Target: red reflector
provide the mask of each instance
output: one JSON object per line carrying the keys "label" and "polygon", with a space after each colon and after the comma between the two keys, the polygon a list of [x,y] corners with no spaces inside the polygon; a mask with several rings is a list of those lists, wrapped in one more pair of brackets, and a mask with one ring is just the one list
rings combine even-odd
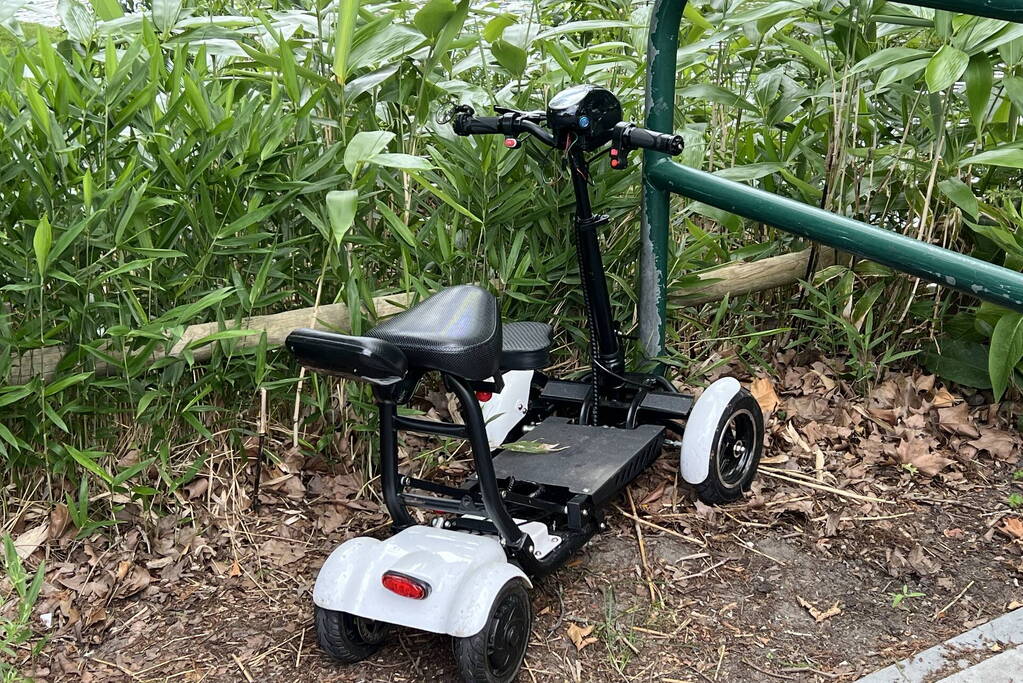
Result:
{"label": "red reflector", "polygon": [[426,598],[430,590],[429,584],[406,575],[395,572],[386,572],[382,578],[382,584],[385,588],[398,595],[404,597],[419,600]]}
{"label": "red reflector", "polygon": [[611,162],[610,161],[612,167],[616,167],[620,164],[619,163],[617,159],[612,159]]}
{"label": "red reflector", "polygon": [[486,402],[490,400],[493,396],[492,392],[486,391],[477,391],[476,394],[477,399],[481,402]]}
{"label": "red reflector", "polygon": [[504,142],[505,146],[511,148],[517,147],[518,143],[517,139],[513,138],[506,138]]}

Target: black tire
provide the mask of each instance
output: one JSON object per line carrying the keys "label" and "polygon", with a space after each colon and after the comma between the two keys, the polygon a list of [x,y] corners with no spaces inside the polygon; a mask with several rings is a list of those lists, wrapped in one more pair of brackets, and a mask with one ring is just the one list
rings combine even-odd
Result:
{"label": "black tire", "polygon": [[376,653],[386,638],[388,627],[386,623],[371,620],[344,612],[328,610],[315,606],[315,622],[318,641],[322,649],[332,658],[346,664],[352,664],[366,659]]}
{"label": "black tire", "polygon": [[706,480],[695,487],[699,499],[706,504],[722,504],[736,501],[749,489],[756,474],[763,448],[764,434],[764,420],[760,406],[750,393],[744,389],[740,389],[721,413],[715,432],[711,453],[709,473]]}
{"label": "black tire", "polygon": [[483,629],[474,636],[453,639],[454,654],[461,677],[467,683],[508,683],[516,679],[523,662],[531,631],[532,612],[529,598],[524,581],[516,579],[505,584],[496,597]]}

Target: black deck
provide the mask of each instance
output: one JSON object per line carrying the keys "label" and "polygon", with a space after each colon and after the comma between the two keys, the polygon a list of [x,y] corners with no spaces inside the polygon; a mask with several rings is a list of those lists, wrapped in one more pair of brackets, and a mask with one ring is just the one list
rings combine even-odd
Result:
{"label": "black deck", "polygon": [[497,478],[513,477],[517,480],[567,488],[573,493],[590,495],[598,507],[620,491],[658,456],[663,435],[663,427],[644,425],[631,430],[568,424],[564,418],[548,418],[534,429],[524,434],[520,441],[557,445],[558,449],[547,453],[526,453],[504,450],[493,459]]}

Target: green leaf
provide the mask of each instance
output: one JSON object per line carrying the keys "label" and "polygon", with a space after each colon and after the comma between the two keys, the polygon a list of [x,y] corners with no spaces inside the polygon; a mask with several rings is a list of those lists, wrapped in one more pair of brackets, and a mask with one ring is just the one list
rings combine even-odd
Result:
{"label": "green leaf", "polygon": [[353,136],[346,147],[344,155],[344,165],[351,175],[355,175],[358,166],[368,161],[374,156],[383,151],[395,136],[392,131],[362,131]]}
{"label": "green leaf", "polygon": [[879,51],[870,55],[854,65],[850,72],[852,74],[875,69],[882,69],[926,56],[927,51],[905,47],[891,47]]}
{"label": "green leaf", "polygon": [[513,75],[517,77],[521,76],[525,70],[527,63],[527,55],[525,50],[503,39],[498,39],[492,42],[490,49],[493,55],[499,64]]}
{"label": "green leaf", "polygon": [[504,444],[500,447],[505,451],[529,454],[543,454],[555,452],[563,450],[567,448],[558,444],[549,444],[537,441],[521,440]]}
{"label": "green leaf", "polygon": [[964,182],[957,178],[949,178],[938,183],[939,190],[961,209],[975,218],[979,211],[979,203],[972,191]]}
{"label": "green leaf", "polygon": [[428,170],[435,167],[428,159],[420,156],[398,153],[380,153],[371,157],[368,161],[378,165],[397,168],[407,171],[422,170]]}
{"label": "green leaf", "polygon": [[506,28],[516,23],[517,19],[513,14],[505,13],[492,18],[485,26],[483,32],[483,36],[486,41],[491,43],[501,38]]}
{"label": "green leaf", "polygon": [[326,200],[332,235],[337,246],[340,246],[345,236],[354,223],[357,211],[358,195],[358,190],[329,191]]}
{"label": "green leaf", "polygon": [[990,60],[984,52],[973,56],[970,60],[966,73],[966,93],[972,121],[979,135],[981,135],[993,86],[993,68]]}
{"label": "green leaf", "polygon": [[154,24],[159,31],[166,32],[173,28],[179,17],[182,6],[182,0],[152,0],[152,16]]}
{"label": "green leaf", "polygon": [[1023,148],[1016,146],[1008,146],[975,155],[959,162],[960,167],[972,164],[983,164],[1002,167],[1017,168],[1023,168]]}
{"label": "green leaf", "polygon": [[334,55],[332,69],[339,83],[345,85],[349,59],[352,48],[355,32],[355,27],[361,0],[342,0],[338,5],[338,16],[334,39]]}
{"label": "green leaf", "polygon": [[547,30],[541,33],[537,37],[538,40],[543,40],[555,36],[562,35],[568,33],[612,29],[620,28],[627,29],[638,28],[633,22],[610,20],[585,20],[581,21],[569,22]]}
{"label": "green leaf", "polygon": [[52,229],[47,216],[44,215],[37,225],[33,238],[33,246],[40,278],[44,278],[47,268],[47,262],[52,244]]}
{"label": "green leaf", "polygon": [[988,363],[989,372],[995,401],[1000,401],[1007,387],[1015,368],[1023,357],[1023,314],[1012,312],[1002,316],[996,324],[992,335]]}
{"label": "green leaf", "polygon": [[103,21],[109,21],[120,18],[124,16],[124,12],[117,0],[89,0],[96,15]]}
{"label": "green leaf", "polygon": [[432,39],[436,37],[455,13],[457,8],[451,0],[430,0],[413,16],[413,23],[423,34]]}
{"label": "green leaf", "polygon": [[963,75],[970,61],[969,56],[964,52],[950,45],[945,45],[931,58],[925,69],[925,79],[929,92],[933,93],[944,90],[952,85]]}
{"label": "green leaf", "polygon": [[933,347],[922,355],[923,363],[928,370],[946,380],[962,385],[980,389],[989,389],[992,385],[988,370],[987,356],[988,352],[984,346],[976,342],[958,339],[946,339],[940,342],[940,354],[937,347]]}
{"label": "green leaf", "polygon": [[71,386],[79,383],[90,377],[94,372],[89,371],[62,378],[54,383],[46,385],[44,392],[44,396],[48,397],[58,393]]}
{"label": "green leaf", "polygon": [[94,474],[108,484],[112,482],[112,476],[101,466],[94,459],[108,454],[104,452],[94,451],[81,451],[77,449],[69,444],[65,444],[66,450],[77,463],[90,472]]}
{"label": "green leaf", "polygon": [[75,41],[85,43],[90,41],[95,31],[95,20],[93,14],[78,0],[58,0],[57,11],[70,38]]}

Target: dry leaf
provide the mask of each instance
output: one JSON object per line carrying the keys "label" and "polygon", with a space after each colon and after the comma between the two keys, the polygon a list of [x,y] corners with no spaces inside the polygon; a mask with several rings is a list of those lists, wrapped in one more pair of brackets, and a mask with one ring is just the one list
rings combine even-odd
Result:
{"label": "dry leaf", "polygon": [[840,602],[836,601],[831,607],[823,611],[816,608],[812,603],[797,595],[796,598],[800,605],[807,609],[816,622],[820,623],[842,612]]}
{"label": "dry leaf", "polygon": [[915,467],[921,472],[930,476],[934,476],[953,462],[932,449],[929,440],[925,439],[915,438],[901,441],[896,448],[896,454],[900,462]]}
{"label": "dry leaf", "polygon": [[779,403],[779,398],[775,390],[771,379],[764,377],[756,377],[750,385],[750,392],[757,401],[766,416],[772,413]]}
{"label": "dry leaf", "polygon": [[956,399],[946,388],[940,388],[934,393],[934,397],[931,405],[936,408],[946,408],[951,407],[956,403]]}
{"label": "dry leaf", "polygon": [[1011,434],[1007,432],[993,429],[985,428],[980,438],[967,442],[971,445],[981,451],[986,451],[996,458],[1002,460],[1009,460],[1013,459],[1016,453],[1016,441]]}
{"label": "dry leaf", "polygon": [[228,576],[232,577],[236,577],[242,574],[242,571],[240,567],[239,563],[236,559],[230,568],[228,572]]}
{"label": "dry leaf", "polygon": [[590,644],[596,643],[598,638],[589,636],[594,629],[593,625],[581,627],[573,623],[569,623],[567,630],[568,635],[577,648],[577,651],[580,651]]}
{"label": "dry leaf", "polygon": [[980,437],[980,433],[970,417],[969,412],[969,406],[965,402],[956,406],[938,410],[940,426],[948,431],[964,436],[975,439]]}
{"label": "dry leaf", "polygon": [[31,556],[42,543],[47,540],[49,529],[49,522],[44,522],[39,525],[22,533],[14,542],[16,553],[20,560],[24,560]]}
{"label": "dry leaf", "polygon": [[50,515],[50,523],[48,533],[49,540],[54,540],[60,537],[65,531],[68,525],[70,518],[68,507],[63,503],[58,503],[54,508]]}
{"label": "dry leaf", "polygon": [[1019,539],[1023,539],[1023,519],[1012,517],[1004,520],[1002,529],[1009,535]]}

